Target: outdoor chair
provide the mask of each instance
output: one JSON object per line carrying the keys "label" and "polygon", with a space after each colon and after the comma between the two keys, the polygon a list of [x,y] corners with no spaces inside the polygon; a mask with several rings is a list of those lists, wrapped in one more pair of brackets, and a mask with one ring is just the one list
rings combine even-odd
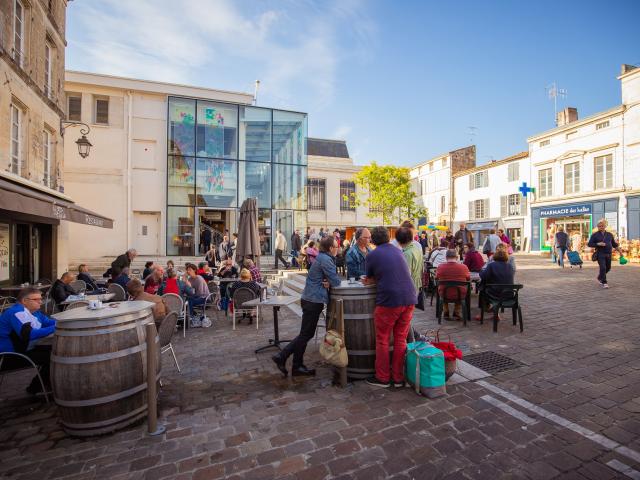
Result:
{"label": "outdoor chair", "polygon": [[17,301],[16,298],[9,296],[1,296],[0,299],[0,313],[14,305]]}
{"label": "outdoor chair", "polygon": [[43,277],[44,278],[40,278],[36,283],[42,284],[43,285],[52,285],[52,281],[50,279]]}
{"label": "outdoor chair", "polygon": [[179,373],[181,372],[171,341],[172,337],[175,332],[178,319],[178,312],[174,311],[170,311],[163,319],[160,325],[158,335],[160,344],[161,354],[170,351],[173,357],[175,365]]}
{"label": "outdoor chair", "polygon": [[237,329],[236,328],[236,315],[240,313],[247,313],[251,314],[254,310],[256,313],[256,329],[258,329],[258,306],[247,307],[243,307],[243,304],[247,301],[259,298],[258,297],[255,292],[248,288],[244,287],[241,287],[234,291],[232,299],[233,303],[233,330]]}
{"label": "outdoor chair", "polygon": [[493,314],[493,331],[497,333],[498,319],[499,311],[504,311],[505,308],[512,310],[513,327],[518,321],[521,333],[523,330],[523,320],[521,308],[519,304],[519,291],[524,286],[520,284],[489,284],[483,286],[480,292],[480,323],[483,325],[485,305],[491,305]]}
{"label": "outdoor chair", "polygon": [[214,281],[216,280],[212,280],[208,282],[207,281],[207,285],[210,293],[215,293],[218,289],[219,291],[219,282]]}
{"label": "outdoor chair", "polygon": [[430,306],[433,306],[433,300],[437,293],[435,274],[436,274],[436,267],[428,267],[427,271],[428,279],[427,291],[427,295],[430,296]]}
{"label": "outdoor chair", "polygon": [[66,307],[66,310],[68,310],[76,308],[81,308],[89,306],[89,301],[83,300],[73,302]]}
{"label": "outdoor chair", "polygon": [[182,297],[176,294],[172,293],[168,293],[161,296],[162,299],[169,312],[175,312],[177,315],[177,321],[182,321],[183,327],[183,337],[186,337],[186,315],[185,302]]}
{"label": "outdoor chair", "polygon": [[41,309],[45,315],[50,316],[59,311],[55,303],[55,302],[51,296],[51,289],[49,289],[43,297],[43,301],[41,307]]}
{"label": "outdoor chair", "polygon": [[86,282],[82,280],[75,280],[70,283],[70,286],[75,292],[80,293],[85,292],[87,288]]}
{"label": "outdoor chair", "polygon": [[[29,371],[34,370],[38,378],[42,388],[42,392],[48,405],[49,402],[48,393],[41,375],[40,374],[40,367],[27,356],[16,352],[0,352],[0,388],[5,376],[8,373],[23,371]],[[4,359],[10,357],[14,357],[23,360],[26,364],[22,367],[15,367],[3,370],[3,365]]]}
{"label": "outdoor chair", "polygon": [[114,283],[109,284],[109,285],[107,289],[107,293],[111,293],[115,294],[114,298],[111,300],[115,302],[120,301],[126,301],[127,299],[127,295],[124,289],[121,285]]}
{"label": "outdoor chair", "polygon": [[213,306],[216,298],[215,294],[210,294],[205,298],[205,302],[203,304],[194,306],[194,315],[196,312],[200,312],[201,316],[206,317],[206,312],[207,308]]}
{"label": "outdoor chair", "polygon": [[[470,281],[451,281],[437,280],[435,285],[436,299],[436,317],[440,325],[445,301],[448,303],[457,302],[461,303],[463,323],[464,327],[470,319],[470,305],[471,283]],[[466,287],[466,294],[462,295],[458,287]],[[438,291],[441,286],[445,288],[442,297]]]}

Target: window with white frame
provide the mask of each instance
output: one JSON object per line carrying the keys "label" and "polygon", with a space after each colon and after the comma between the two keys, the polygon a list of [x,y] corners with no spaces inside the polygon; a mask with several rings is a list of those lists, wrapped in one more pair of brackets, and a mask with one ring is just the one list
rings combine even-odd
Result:
{"label": "window with white frame", "polygon": [[340,180],[340,211],[356,211],[355,198],[355,183],[352,181]]}
{"label": "window with white frame", "polygon": [[94,97],[94,123],[98,124],[109,125],[109,101],[108,97]]}
{"label": "window with white frame", "polygon": [[52,68],[52,49],[49,43],[45,41],[45,57],[44,59],[45,75],[44,89],[45,95],[49,98],[53,97],[52,96],[53,91],[51,83],[52,74],[51,76]]}
{"label": "window with white frame", "polygon": [[21,175],[22,160],[22,131],[21,133],[23,111],[16,105],[12,104],[10,106],[10,128],[11,130],[10,135],[11,141],[10,158],[9,171],[15,174]]}
{"label": "window with white frame", "polygon": [[307,188],[308,210],[326,210],[326,180],[319,178],[307,178]]}
{"label": "window with white frame", "polygon": [[580,162],[572,162],[574,163],[564,164],[564,178],[565,194],[572,194],[576,193],[580,191]]}
{"label": "window with white frame", "polygon": [[525,215],[526,203],[526,198],[519,194],[511,194],[511,195],[500,196],[501,204],[501,217],[518,216]]}
{"label": "window with white frame", "polygon": [[595,129],[598,130],[606,128],[610,126],[610,124],[609,120],[601,122],[600,122],[595,125]]}
{"label": "window with white frame", "polygon": [[596,190],[607,189],[613,187],[613,163],[612,154],[594,157],[594,185]]}
{"label": "window with white frame", "polygon": [[540,198],[552,196],[553,188],[552,168],[548,168],[547,169],[543,169],[538,172],[538,193]]}
{"label": "window with white frame", "polygon": [[539,143],[539,147],[544,147],[550,145],[550,139],[547,139],[540,142]]}
{"label": "window with white frame", "polygon": [[70,121],[81,121],[81,112],[82,98],[80,94],[69,93],[67,96],[67,119]]}
{"label": "window with white frame", "polygon": [[24,59],[23,57],[24,45],[24,6],[20,0],[15,0],[14,9],[14,35],[13,58],[22,68]]}
{"label": "window with white frame", "polygon": [[446,196],[441,196],[440,199],[440,212],[442,213],[446,212]]}
{"label": "window with white frame", "polygon": [[477,199],[479,200],[469,201],[469,220],[478,220],[486,218],[489,216],[489,199]]}
{"label": "window with white frame", "polygon": [[45,128],[42,133],[42,184],[50,188],[51,184],[51,167],[52,163],[51,159],[52,153],[52,142],[51,144],[52,135],[49,130]]}
{"label": "window with white frame", "polygon": [[519,162],[513,162],[515,163],[510,163],[508,166],[508,181],[510,182],[519,180]]}
{"label": "window with white frame", "polygon": [[478,172],[469,176],[469,189],[472,190],[480,188],[488,187],[489,183],[488,178],[488,171],[484,171]]}

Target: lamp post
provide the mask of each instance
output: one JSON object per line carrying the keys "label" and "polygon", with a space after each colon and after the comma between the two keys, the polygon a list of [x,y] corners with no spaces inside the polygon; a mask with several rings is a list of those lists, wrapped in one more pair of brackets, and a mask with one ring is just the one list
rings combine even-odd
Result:
{"label": "lamp post", "polygon": [[82,136],[75,142],[78,148],[78,153],[83,159],[88,157],[92,145],[87,138],[86,135],[88,135],[90,131],[90,127],[86,123],[70,121],[60,120],[60,133],[64,138],[64,133],[66,128],[72,126],[80,126],[80,132]]}

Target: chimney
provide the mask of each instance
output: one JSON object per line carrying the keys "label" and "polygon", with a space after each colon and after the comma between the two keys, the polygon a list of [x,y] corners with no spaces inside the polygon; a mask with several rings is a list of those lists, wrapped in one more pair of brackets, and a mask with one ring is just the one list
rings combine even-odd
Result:
{"label": "chimney", "polygon": [[572,107],[568,107],[557,113],[556,118],[556,122],[557,126],[563,126],[578,120],[578,113],[576,108]]}

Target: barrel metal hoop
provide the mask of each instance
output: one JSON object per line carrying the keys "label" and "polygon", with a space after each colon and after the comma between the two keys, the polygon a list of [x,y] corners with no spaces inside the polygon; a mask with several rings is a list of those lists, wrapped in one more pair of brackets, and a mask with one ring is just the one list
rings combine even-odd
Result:
{"label": "barrel metal hoop", "polygon": [[74,423],[63,422],[64,426],[71,429],[75,429],[80,430],[84,429],[102,427],[118,423],[129,418],[145,411],[148,407],[148,406],[145,400],[145,404],[141,407],[117,417],[108,419],[103,421],[87,423],[78,424]]}
{"label": "barrel metal hoop", "polygon": [[376,350],[356,350],[348,349],[347,351],[348,355],[361,356],[375,356]]}
{"label": "barrel metal hoop", "polygon": [[146,350],[146,343],[144,344],[138,345],[126,349],[108,353],[87,356],[65,357],[57,355],[51,355],[52,362],[63,364],[81,364],[92,363],[116,359]]}
{"label": "barrel metal hoop", "polygon": [[345,295],[338,297],[333,297],[334,299],[351,300],[375,300],[376,296],[375,294],[360,294],[358,295]]}
{"label": "barrel metal hoop", "polygon": [[[65,407],[82,407],[102,405],[113,401],[122,399],[133,395],[147,389],[147,383],[145,382],[137,386],[114,394],[102,397],[84,400],[63,400],[58,398],[54,398],[56,403],[60,406]],[[157,382],[160,378],[160,373],[158,373],[156,377]]]}
{"label": "barrel metal hoop", "polygon": [[79,327],[96,326],[109,326],[132,322],[136,322],[145,320],[149,316],[149,312],[145,309],[138,312],[130,312],[117,315],[117,309],[111,309],[115,311],[113,316],[100,319],[81,319],[57,320],[57,328]]}
{"label": "barrel metal hoop", "polygon": [[346,320],[350,319],[355,320],[365,320],[370,319],[374,316],[370,313],[345,313],[344,315],[344,319]]}
{"label": "barrel metal hoop", "polygon": [[121,331],[135,329],[137,325],[131,324],[105,329],[93,330],[89,329],[85,330],[77,330],[77,329],[66,331],[68,330],[56,330],[55,335],[63,337],[87,337],[95,335],[115,333]]}
{"label": "barrel metal hoop", "polygon": [[126,419],[121,422],[106,426],[102,428],[90,429],[74,429],[66,427],[65,421],[62,421],[63,428],[70,435],[81,437],[93,437],[97,435],[101,435],[106,433],[110,433],[135,423],[146,415],[146,412],[142,412],[134,416]]}

